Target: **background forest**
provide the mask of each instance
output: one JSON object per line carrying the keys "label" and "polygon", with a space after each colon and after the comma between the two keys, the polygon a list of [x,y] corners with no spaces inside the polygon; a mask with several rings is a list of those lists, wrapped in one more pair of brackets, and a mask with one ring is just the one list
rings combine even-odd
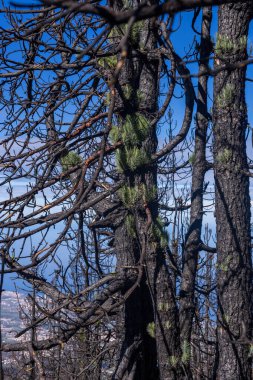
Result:
{"label": "background forest", "polygon": [[251,94],[253,53],[250,24],[253,14],[253,1],[219,0],[170,0],[166,2],[130,0],[52,0],[1,4],[0,48],[0,258],[0,305],[6,289],[16,289],[18,297],[26,295],[26,303],[20,303],[20,317],[24,324],[13,341],[5,341],[0,328],[0,379],[169,380],[194,379],[251,380],[252,376],[253,341],[251,212],[250,179],[253,175],[252,139],[252,98]]}

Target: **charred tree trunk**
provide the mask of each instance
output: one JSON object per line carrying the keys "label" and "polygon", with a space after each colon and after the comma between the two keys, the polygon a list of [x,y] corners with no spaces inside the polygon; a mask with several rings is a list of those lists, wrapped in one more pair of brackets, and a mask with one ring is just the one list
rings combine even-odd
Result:
{"label": "charred tree trunk", "polygon": [[[194,296],[195,292],[195,280],[198,261],[198,255],[200,247],[203,215],[203,202],[204,180],[207,168],[206,159],[206,137],[209,119],[207,104],[207,93],[208,76],[201,76],[198,83],[198,96],[195,141],[195,149],[193,159],[192,188],[191,195],[191,202],[190,225],[186,238],[185,246],[181,288],[180,293],[180,325],[181,345],[187,346],[190,344],[193,319],[195,308]],[[208,68],[209,58],[212,48],[210,33],[212,14],[212,10],[210,6],[203,9],[202,30],[200,49],[200,63],[199,72],[200,74]],[[190,370],[187,362],[185,363],[188,373]]]}
{"label": "charred tree trunk", "polygon": [[[215,190],[217,233],[217,285],[218,307],[218,329],[217,333],[219,354],[216,378],[236,380],[241,379],[251,379],[251,360],[249,354],[249,345],[246,340],[252,337],[252,273],[250,227],[250,212],[249,179],[242,172],[248,168],[246,150],[245,132],[247,125],[247,110],[245,100],[245,77],[246,67],[231,71],[223,71],[215,77],[214,98],[215,102],[214,111],[214,148]],[[219,10],[219,26],[216,47],[216,68],[224,61],[230,63],[240,62],[248,57],[246,51],[251,2],[247,3],[221,6]],[[242,331],[247,330],[243,337]]]}
{"label": "charred tree trunk", "polygon": [[[142,141],[138,140],[138,135],[136,141],[130,141],[134,136],[127,136],[124,146],[117,159],[119,168],[125,180],[125,191],[134,194],[135,199],[121,199],[126,209],[125,216],[121,223],[115,230],[115,249],[117,257],[117,266],[120,271],[130,267],[139,268],[139,283],[130,296],[126,300],[121,318],[123,327],[121,352],[113,379],[143,379],[154,380],[158,378],[157,358],[155,340],[148,332],[148,326],[154,321],[153,308],[153,303],[144,270],[144,261],[142,245],[144,236],[142,233],[147,223],[146,219],[142,192],[156,184],[156,168],[152,166],[130,168],[126,162],[130,159],[127,155],[133,154],[134,149],[139,155],[143,152],[149,156],[156,150],[156,137],[154,129]],[[117,91],[116,102],[116,112],[119,117],[119,134],[123,128],[123,124],[127,122],[139,124],[138,118],[143,118],[143,122],[150,123],[152,113],[156,110],[157,94],[157,83],[158,69],[157,60],[149,62],[146,53],[141,54],[139,50],[140,43],[146,49],[154,47],[154,37],[151,20],[133,26],[128,39],[128,55],[121,70],[118,83],[116,87]],[[131,134],[130,130],[125,132]]]}
{"label": "charred tree trunk", "polygon": [[[150,160],[151,155],[156,152],[157,144],[156,127],[152,121],[157,110],[158,88],[158,60],[155,51],[156,45],[155,26],[154,19],[135,24],[129,36],[128,55],[120,74],[117,89],[116,111],[121,121],[121,137],[125,145],[118,154],[118,165],[123,173],[126,185],[124,189],[130,197],[134,197],[134,202],[125,202],[127,213],[122,223],[115,232],[115,247],[117,255],[117,265],[122,268],[132,266],[139,267],[139,281],[138,286],[126,301],[124,311],[124,328],[121,355],[114,375],[115,379],[155,380],[160,379],[166,380],[177,379],[177,373],[180,360],[179,350],[180,346],[177,308],[173,292],[173,288],[168,273],[162,245],[163,229],[158,217],[158,206],[156,193],[157,183],[157,164]],[[133,168],[129,165],[130,157],[134,153],[139,154],[146,162]],[[126,123],[130,121],[136,124],[130,136],[126,138]],[[146,132],[140,130],[140,121],[149,126]],[[136,132],[144,137],[136,136],[136,141],[132,140]]]}

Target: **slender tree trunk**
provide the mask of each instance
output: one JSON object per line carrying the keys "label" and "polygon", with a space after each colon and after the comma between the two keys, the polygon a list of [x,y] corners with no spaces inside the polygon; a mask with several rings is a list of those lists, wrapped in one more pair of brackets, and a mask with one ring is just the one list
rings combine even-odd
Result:
{"label": "slender tree trunk", "polygon": [[[251,252],[249,179],[241,172],[248,167],[247,161],[245,135],[247,124],[247,112],[245,100],[245,77],[246,67],[231,71],[223,71],[215,77],[214,96],[215,101],[214,112],[214,151],[216,215],[217,227],[217,285],[218,307],[218,329],[217,333],[219,352],[218,364],[216,378],[234,380],[245,379],[251,379],[251,362],[247,340],[252,335],[252,271]],[[224,5],[219,8],[219,26],[216,47],[216,68],[220,65],[221,60],[232,63],[246,59],[247,55],[246,50],[251,2],[244,4]],[[246,336],[242,337],[242,331],[246,331]]]}
{"label": "slender tree trunk", "polygon": [[[195,149],[192,161],[193,168],[192,179],[190,226],[186,238],[185,246],[181,288],[180,293],[180,324],[181,346],[186,348],[190,345],[193,319],[195,308],[195,280],[198,261],[198,255],[200,247],[203,215],[203,193],[204,179],[207,167],[206,162],[206,137],[209,119],[207,105],[207,93],[208,76],[200,76],[198,84],[198,96],[195,141]],[[199,72],[200,74],[208,68],[209,58],[212,48],[210,33],[212,15],[212,11],[211,7],[203,8],[202,31],[200,47],[200,61]],[[185,364],[188,373],[190,377],[190,358]]]}

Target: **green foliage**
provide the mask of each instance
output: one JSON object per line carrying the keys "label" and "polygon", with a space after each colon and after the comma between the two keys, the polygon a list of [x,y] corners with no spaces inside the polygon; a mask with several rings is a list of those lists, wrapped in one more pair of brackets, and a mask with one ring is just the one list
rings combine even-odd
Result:
{"label": "green foliage", "polygon": [[122,0],[122,4],[124,5],[124,10],[126,10],[132,7],[133,7],[133,1],[129,0]]}
{"label": "green foliage", "polygon": [[112,55],[114,56],[103,57],[99,59],[98,60],[98,64],[104,68],[110,68],[112,69],[116,67],[117,63],[117,57],[116,55]]}
{"label": "green foliage", "polygon": [[137,46],[140,40],[142,30],[143,30],[144,25],[144,21],[138,21],[133,24],[133,25],[130,32],[130,43],[135,46]]}
{"label": "green foliage", "polygon": [[161,248],[163,249],[167,247],[168,243],[168,233],[165,229],[164,224],[161,218],[159,217],[158,217],[155,222],[152,226],[152,232],[154,236],[159,242]]}
{"label": "green foliage", "polygon": [[132,237],[136,237],[135,222],[134,216],[132,214],[128,214],[126,217],[125,221],[126,231],[127,229],[127,234]]}
{"label": "green foliage", "polygon": [[149,163],[150,159],[150,158],[146,152],[142,149],[136,148],[138,147],[132,147],[134,148],[126,149],[127,165],[131,171],[134,171],[140,167]]}
{"label": "green foliage", "polygon": [[164,328],[168,330],[171,329],[172,325],[172,324],[169,320],[165,322],[164,327]]}
{"label": "green foliage", "polygon": [[217,98],[217,103],[218,107],[223,108],[225,108],[233,103],[234,98],[235,94],[235,88],[234,84],[228,83],[227,83],[221,91]]}
{"label": "green foliage", "polygon": [[[129,34],[128,41],[132,46],[138,47],[139,41],[140,41],[141,33],[143,29],[144,25],[144,21],[136,21],[132,26]],[[109,34],[109,38],[113,40],[115,38],[120,38],[127,33],[128,24],[122,24],[122,25],[114,27]],[[129,8],[129,2],[127,2],[125,9]]]}
{"label": "green foliage", "polygon": [[112,28],[109,34],[108,33],[108,38],[112,40],[112,41],[117,38],[119,38],[120,34],[120,31],[118,27],[116,26],[112,27]]}
{"label": "green foliage", "polygon": [[182,355],[181,360],[183,364],[188,364],[190,362],[191,354],[191,348],[190,343],[185,340],[184,339],[182,346]]}
{"label": "green foliage", "polygon": [[149,188],[144,184],[143,183],[140,189],[140,190],[142,194],[143,200],[145,203],[149,203],[155,200],[157,195],[157,190],[155,186],[153,186],[150,188]]}
{"label": "green foliage", "polygon": [[122,141],[127,145],[137,145],[141,143],[147,136],[149,131],[149,121],[142,114],[138,113],[133,113],[135,114],[128,115],[126,116],[125,121],[122,127]]}
{"label": "green foliage", "polygon": [[144,98],[141,90],[137,90],[136,94],[137,100],[138,105],[141,101],[143,101]]}
{"label": "green foliage", "polygon": [[111,97],[110,96],[110,92],[106,92],[103,98],[104,102],[105,105],[108,106],[110,105]]}
{"label": "green foliage", "polygon": [[130,187],[125,185],[125,186],[118,190],[118,194],[123,204],[128,208],[133,208],[136,204],[138,201],[140,196],[139,189],[137,186],[133,187]]}
{"label": "green foliage", "polygon": [[[139,184],[141,185],[131,187],[124,185],[118,192],[120,198],[123,203],[127,208],[131,208],[136,206],[137,202],[148,203],[152,201],[156,196],[156,189],[157,188],[153,187],[149,190],[145,184]],[[135,225],[134,221],[134,217],[130,214],[126,217],[126,222],[129,228],[129,232],[130,230],[131,232]]]}
{"label": "green foliage", "polygon": [[147,326],[147,333],[148,333],[150,337],[155,338],[155,324],[154,322],[150,322]]}
{"label": "green foliage", "polygon": [[227,272],[228,270],[229,269],[227,264],[225,263],[223,263],[219,265],[219,269],[224,272]]}
{"label": "green foliage", "polygon": [[126,84],[122,86],[122,91],[124,96],[126,100],[130,100],[133,96],[134,91],[132,86],[130,84]]}
{"label": "green foliage", "polygon": [[179,358],[175,356],[170,356],[169,358],[169,362],[172,367],[175,368],[176,368],[179,362]]}
{"label": "green foliage", "polygon": [[217,160],[220,163],[225,164],[229,162],[232,158],[232,150],[225,148],[223,151],[218,153]]}
{"label": "green foliage", "polygon": [[230,319],[230,317],[228,315],[224,314],[222,314],[222,318],[224,323],[227,324],[229,323]]}
{"label": "green foliage", "polygon": [[86,341],[87,337],[87,336],[86,332],[84,328],[82,328],[79,333],[78,336],[78,338],[82,344],[83,343]]}
{"label": "green foliage", "polygon": [[149,130],[149,121],[143,115],[139,113],[134,113],[136,114],[127,115],[121,128],[112,127],[110,134],[110,136],[113,142],[119,141],[121,139],[125,146],[116,152],[116,161],[119,172],[123,172],[127,170],[134,171],[140,167],[149,163],[150,162],[150,158],[146,151],[139,147],[143,141],[147,137]]}
{"label": "green foliage", "polygon": [[119,141],[121,137],[124,144],[128,146],[134,146],[142,143],[147,136],[149,132],[149,121],[143,115],[139,113],[134,114],[126,116],[125,121],[121,128],[117,127],[118,126],[113,126],[110,133],[110,136],[113,142]]}
{"label": "green foliage", "polygon": [[[123,95],[125,99],[129,101],[133,101],[137,104],[139,104],[143,99],[143,95],[141,90],[134,90],[134,88],[130,85],[132,84],[124,84],[126,85],[122,85],[121,90],[122,88]],[[140,114],[135,114],[135,117],[139,115],[140,117],[144,118],[144,116]],[[129,114],[128,116],[130,116]]]}
{"label": "green foliage", "polygon": [[230,38],[227,36],[223,36],[219,34],[217,34],[216,41],[215,50],[218,55],[228,54],[233,52],[234,48],[234,45]]}
{"label": "green foliage", "polygon": [[189,162],[191,165],[195,165],[194,164],[196,160],[196,156],[194,152],[189,158]]}
{"label": "green foliage", "polygon": [[135,146],[132,148],[125,148],[119,149],[116,153],[116,159],[118,170],[121,172],[125,172],[123,171],[129,170],[133,172],[137,170],[140,167],[149,163],[150,162],[150,158],[148,154],[142,149]]}
{"label": "green foliage", "polygon": [[120,139],[120,131],[118,127],[116,126],[112,126],[111,131],[110,129],[110,133],[109,135],[113,143],[115,143],[119,141]]}
{"label": "green foliage", "polygon": [[253,344],[250,344],[249,347],[249,351],[248,356],[251,357],[253,356]]}
{"label": "green foliage", "polygon": [[118,171],[122,173],[127,170],[128,170],[127,160],[126,156],[126,152],[125,148],[121,148],[116,151],[116,163]]}
{"label": "green foliage", "polygon": [[227,272],[229,270],[229,266],[232,260],[232,256],[230,255],[228,255],[225,260],[221,263],[220,264],[216,264],[216,268],[219,270],[224,271],[222,272]]}
{"label": "green foliage", "polygon": [[167,302],[159,302],[157,306],[158,311],[163,311],[167,312],[169,309],[169,303]]}
{"label": "green foliage", "polygon": [[238,51],[246,49],[247,43],[247,36],[244,36],[240,37],[236,44],[231,40],[230,36],[228,36],[217,34],[216,41],[215,51],[217,55],[221,56],[224,55],[230,55],[235,53]]}
{"label": "green foliage", "polygon": [[63,172],[65,172],[72,168],[73,167],[77,165],[81,164],[82,160],[82,159],[77,153],[73,152],[69,152],[64,156],[62,157],[60,161],[61,163]]}

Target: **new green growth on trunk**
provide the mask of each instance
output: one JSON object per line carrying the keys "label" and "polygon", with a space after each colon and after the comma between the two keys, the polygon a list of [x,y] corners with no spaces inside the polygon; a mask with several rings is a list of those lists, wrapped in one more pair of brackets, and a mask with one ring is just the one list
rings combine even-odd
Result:
{"label": "new green growth on trunk", "polygon": [[231,150],[227,148],[226,148],[224,149],[222,150],[224,151],[219,152],[217,158],[217,160],[219,163],[226,164],[232,159],[233,154],[232,150]]}
{"label": "new green growth on trunk", "polygon": [[236,91],[234,84],[230,83],[227,83],[220,92],[218,96],[216,101],[219,108],[225,108],[229,106],[233,103]]}
{"label": "new green growth on trunk", "polygon": [[147,118],[143,115],[139,113],[134,113],[126,116],[124,122],[121,127],[113,126],[110,133],[110,138],[114,143],[121,140],[125,145],[116,152],[116,161],[117,167],[119,172],[131,171],[132,172],[136,171],[139,168],[146,165],[150,162],[150,156],[141,145],[142,143],[148,135],[149,131],[149,122]]}
{"label": "new green growth on trunk", "polygon": [[117,63],[117,56],[115,55],[111,55],[113,56],[103,57],[99,58],[97,62],[98,62],[98,64],[104,68],[108,68],[113,69],[116,67]]}
{"label": "new green growth on trunk", "polygon": [[182,346],[182,355],[181,360],[183,364],[188,364],[190,362],[191,354],[191,348],[190,343],[186,340],[184,340]]}
{"label": "new green growth on trunk", "polygon": [[149,203],[156,199],[157,192],[155,187],[151,187],[150,189],[144,184],[139,184],[141,185],[131,186],[133,187],[125,185],[122,188],[118,190],[118,194],[122,202],[126,208],[131,208],[129,209],[136,207],[137,203],[141,202],[143,207],[144,202],[145,203]]}
{"label": "new green growth on trunk", "polygon": [[155,338],[155,322],[150,322],[147,326],[147,333],[148,333],[150,337]]}
{"label": "new green growth on trunk", "polygon": [[128,214],[126,217],[125,221],[125,225],[126,227],[127,233],[130,237],[135,238],[136,236],[136,232],[135,219],[133,215],[132,214]]}
{"label": "new green growth on trunk", "polygon": [[216,42],[215,51],[218,56],[229,55],[235,54],[236,52],[241,51],[246,49],[247,45],[247,36],[243,36],[239,38],[237,42],[232,41],[230,36],[225,35],[217,34],[216,38]]}
{"label": "new green growth on trunk", "polygon": [[121,127],[113,126],[110,132],[110,137],[113,143],[115,143],[120,140],[127,146],[135,146],[141,144],[148,135],[149,131],[149,122],[147,118],[143,115],[139,113],[136,113],[127,115],[122,126]]}
{"label": "new green growth on trunk", "polygon": [[77,153],[73,152],[68,152],[67,154],[63,156],[60,160],[60,164],[61,162],[63,172],[65,172],[74,167],[81,164],[82,160],[82,159]]}
{"label": "new green growth on trunk", "polygon": [[195,165],[194,164],[196,160],[196,155],[194,152],[189,158],[188,160],[191,165]]}
{"label": "new green growth on trunk", "polygon": [[116,154],[116,160],[118,171],[121,172],[129,171],[133,172],[135,171],[139,168],[143,166],[148,164],[150,161],[150,157],[146,151],[141,148],[135,146],[131,148],[123,148],[117,151]]}
{"label": "new green growth on trunk", "polygon": [[158,216],[156,220],[152,225],[152,232],[154,236],[159,243],[161,248],[163,249],[167,247],[168,245],[168,233],[165,228],[163,220]]}
{"label": "new green growth on trunk", "polygon": [[[130,32],[129,31],[128,42],[129,44],[134,47],[138,47],[140,42],[141,33],[143,29],[144,25],[144,21],[136,21],[132,26]],[[121,38],[126,34],[128,26],[128,24],[121,24],[123,25],[113,27],[108,36],[112,41],[112,42],[117,39]],[[132,6],[127,0],[125,7],[123,8],[128,9],[132,7]]]}

